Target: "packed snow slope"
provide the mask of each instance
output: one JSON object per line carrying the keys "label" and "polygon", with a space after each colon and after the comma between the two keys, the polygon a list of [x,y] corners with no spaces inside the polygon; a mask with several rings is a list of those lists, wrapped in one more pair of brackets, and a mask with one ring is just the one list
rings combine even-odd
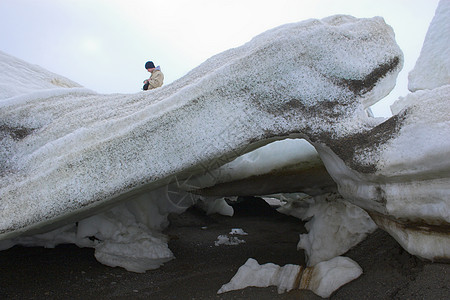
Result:
{"label": "packed snow slope", "polygon": [[0,51],[0,90],[1,100],[15,96],[26,94],[39,90],[52,89],[60,87],[70,88],[73,87],[81,87],[80,85],[62,76],[50,72],[36,65],[32,65],[22,60],[18,59]]}
{"label": "packed snow slope", "polygon": [[446,0],[440,0],[435,14],[427,32],[422,50],[414,68],[409,74],[408,89],[413,92],[419,90],[428,89],[432,89],[449,84],[450,80],[450,24],[449,20],[450,12],[450,1]]}
{"label": "packed snow slope", "polygon": [[[448,203],[442,196],[448,195],[449,163],[442,163],[442,158],[448,157],[448,141],[438,148],[432,147],[438,137],[448,136],[448,109],[441,103],[446,91],[439,93],[426,103],[402,110],[399,114],[383,123],[367,116],[365,109],[385,96],[395,86],[395,79],[402,66],[402,53],[395,42],[393,30],[381,18],[359,19],[348,16],[334,16],[320,20],[309,20],[272,29],[256,37],[243,46],[226,51],[211,58],[174,83],[155,90],[129,95],[100,95],[84,89],[58,89],[13,97],[5,91],[0,100],[0,165],[0,237],[6,239],[26,233],[41,232],[84,218],[137,195],[214,170],[235,158],[273,141],[288,138],[305,138],[314,146],[342,195],[349,201],[371,212],[378,217],[380,223],[392,219],[439,227],[449,225]],[[441,108],[439,117],[429,116],[422,122],[426,127],[420,134],[431,136],[431,142],[420,156],[408,143],[416,141],[417,122],[423,109]],[[437,192],[430,192],[427,182],[438,188]],[[433,129],[443,134],[435,135]]]}

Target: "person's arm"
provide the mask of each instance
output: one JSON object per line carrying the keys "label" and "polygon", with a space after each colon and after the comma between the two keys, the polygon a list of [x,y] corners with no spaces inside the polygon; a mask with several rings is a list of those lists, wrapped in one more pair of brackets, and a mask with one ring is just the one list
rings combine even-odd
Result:
{"label": "person's arm", "polygon": [[156,73],[158,74],[153,75],[148,79],[149,85],[149,89],[157,88],[158,87],[162,86],[164,77],[162,73],[160,72]]}

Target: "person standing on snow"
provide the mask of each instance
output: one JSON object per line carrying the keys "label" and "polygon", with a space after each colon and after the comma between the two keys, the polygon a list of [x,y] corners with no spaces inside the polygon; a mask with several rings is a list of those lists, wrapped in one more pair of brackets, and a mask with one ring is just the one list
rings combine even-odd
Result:
{"label": "person standing on snow", "polygon": [[147,71],[151,73],[151,75],[149,79],[144,80],[143,84],[144,82],[143,90],[147,90],[152,89],[159,87],[163,85],[164,76],[161,70],[160,66],[155,67],[154,63],[152,61],[148,61],[145,65],[145,69],[147,69]]}

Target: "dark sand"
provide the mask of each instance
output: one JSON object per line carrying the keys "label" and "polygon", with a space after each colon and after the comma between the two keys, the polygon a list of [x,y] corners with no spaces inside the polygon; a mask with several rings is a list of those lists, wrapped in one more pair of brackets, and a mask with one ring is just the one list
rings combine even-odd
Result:
{"label": "dark sand", "polygon": [[[280,265],[291,264],[304,264],[304,252],[296,250],[299,233],[305,233],[304,224],[297,219],[276,213],[272,214],[264,210],[252,213],[241,211],[233,217],[228,217],[216,215],[206,216],[197,210],[191,208],[185,214],[171,218],[172,224],[165,233],[169,235],[171,239],[169,246],[177,258],[158,269],[141,274],[129,272],[121,268],[106,267],[95,260],[93,249],[82,249],[72,245],[62,245],[53,249],[16,247],[0,252],[0,299],[269,299],[323,299],[308,291],[294,291],[278,295],[275,287],[263,288],[250,288],[217,295],[217,290],[231,279],[239,268],[250,257],[255,258],[260,264],[270,262]],[[424,262],[402,250],[398,243],[383,231],[377,230],[364,241],[345,254],[360,264],[364,271],[363,275],[340,289],[332,295],[332,299],[450,299],[450,264]],[[232,228],[241,228],[249,234],[241,237],[246,243],[235,246],[215,246],[218,235],[229,233]]]}

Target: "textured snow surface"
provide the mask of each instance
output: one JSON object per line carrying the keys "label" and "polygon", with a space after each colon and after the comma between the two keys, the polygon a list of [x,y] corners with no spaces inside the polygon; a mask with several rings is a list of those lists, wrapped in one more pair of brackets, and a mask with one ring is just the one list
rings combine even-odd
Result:
{"label": "textured snow surface", "polygon": [[[364,109],[388,93],[392,88],[402,64],[402,53],[395,42],[393,31],[381,18],[359,19],[348,16],[334,16],[320,20],[310,20],[278,27],[258,36],[243,46],[226,51],[213,57],[176,82],[155,90],[129,95],[100,95],[84,90],[56,89],[44,94],[31,93],[14,100],[7,90],[2,91],[0,105],[1,168],[0,195],[0,233],[3,238],[16,236],[33,228],[36,232],[53,229],[71,220],[75,221],[90,216],[116,201],[122,201],[134,195],[172,183],[177,186],[187,177],[214,169],[245,153],[276,139],[292,134],[301,135],[317,140],[327,137],[341,137],[374,125],[366,116]],[[24,68],[12,68],[20,74]],[[7,64],[16,65],[8,57]],[[21,76],[13,76],[13,82]]]}
{"label": "textured snow surface", "polygon": [[66,88],[81,87],[80,85],[62,76],[50,72],[36,65],[32,65],[26,62],[11,56],[5,53],[0,51],[0,102],[7,98],[30,93],[40,90],[60,88]]}
{"label": "textured snow surface", "polygon": [[413,92],[418,90],[431,89],[450,84],[450,24],[449,20],[450,16],[450,0],[441,0],[439,3],[431,23],[428,29],[420,55],[413,70],[409,73],[408,80],[409,78],[408,86],[409,90]]}
{"label": "textured snow surface", "polygon": [[[359,206],[398,218],[414,221],[424,221],[430,224],[450,223],[450,202],[448,196],[450,192],[450,180],[449,176],[450,164],[450,84],[431,90],[420,91],[410,94],[393,107],[403,108],[396,114],[402,118],[402,123],[395,136],[378,149],[377,153],[367,153],[379,158],[376,175],[360,176],[344,166],[335,163],[328,169],[330,173],[340,184],[340,192],[346,199],[351,199]],[[381,206],[371,199],[380,199],[384,202]]]}

